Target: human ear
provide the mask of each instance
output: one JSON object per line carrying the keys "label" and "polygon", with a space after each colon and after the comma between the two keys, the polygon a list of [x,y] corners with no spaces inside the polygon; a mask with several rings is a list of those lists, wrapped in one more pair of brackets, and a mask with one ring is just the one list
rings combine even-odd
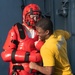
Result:
{"label": "human ear", "polygon": [[49,30],[46,30],[46,35],[50,34],[49,33]]}

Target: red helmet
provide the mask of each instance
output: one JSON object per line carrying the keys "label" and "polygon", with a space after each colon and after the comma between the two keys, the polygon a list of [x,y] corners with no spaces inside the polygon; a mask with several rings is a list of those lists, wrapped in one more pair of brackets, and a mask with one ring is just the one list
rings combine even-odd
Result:
{"label": "red helmet", "polygon": [[[40,19],[41,15],[40,7],[36,4],[30,4],[26,6],[23,11],[23,23],[25,23],[30,26],[32,26]],[[30,15],[38,15],[37,20],[36,22],[33,18],[30,18]]]}

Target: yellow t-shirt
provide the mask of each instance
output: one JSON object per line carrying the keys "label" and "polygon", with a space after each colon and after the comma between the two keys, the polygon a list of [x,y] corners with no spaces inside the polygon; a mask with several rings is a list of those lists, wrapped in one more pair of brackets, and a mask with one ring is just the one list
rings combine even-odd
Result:
{"label": "yellow t-shirt", "polygon": [[65,39],[62,35],[58,35],[56,38],[54,35],[51,35],[49,39],[47,39],[45,43],[42,47],[40,51],[43,61],[43,65],[46,66],[55,66],[54,69],[54,75],[72,75],[70,66],[67,54],[67,44]]}

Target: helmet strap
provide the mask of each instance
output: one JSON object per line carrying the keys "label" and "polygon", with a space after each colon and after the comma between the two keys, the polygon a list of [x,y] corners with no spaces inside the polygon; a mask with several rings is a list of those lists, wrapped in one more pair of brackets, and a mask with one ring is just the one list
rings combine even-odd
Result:
{"label": "helmet strap", "polygon": [[30,26],[30,22],[28,20],[27,25]]}

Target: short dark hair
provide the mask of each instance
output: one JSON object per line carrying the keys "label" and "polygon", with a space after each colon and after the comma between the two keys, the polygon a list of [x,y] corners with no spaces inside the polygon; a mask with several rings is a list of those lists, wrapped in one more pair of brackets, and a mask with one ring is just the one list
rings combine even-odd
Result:
{"label": "short dark hair", "polygon": [[49,30],[52,34],[53,32],[53,25],[52,21],[48,18],[43,18],[37,22],[35,26],[41,27],[44,31]]}

